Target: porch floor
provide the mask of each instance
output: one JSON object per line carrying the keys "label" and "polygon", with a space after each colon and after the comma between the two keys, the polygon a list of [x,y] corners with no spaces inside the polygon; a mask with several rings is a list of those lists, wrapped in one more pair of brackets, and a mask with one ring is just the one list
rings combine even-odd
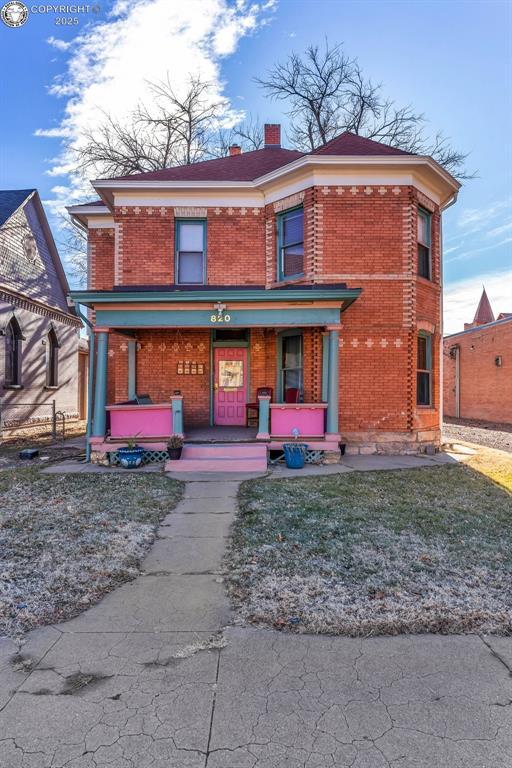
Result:
{"label": "porch floor", "polygon": [[211,427],[200,427],[187,430],[186,429],[184,443],[231,443],[256,442],[257,429],[253,427],[248,428],[240,426],[215,426]]}

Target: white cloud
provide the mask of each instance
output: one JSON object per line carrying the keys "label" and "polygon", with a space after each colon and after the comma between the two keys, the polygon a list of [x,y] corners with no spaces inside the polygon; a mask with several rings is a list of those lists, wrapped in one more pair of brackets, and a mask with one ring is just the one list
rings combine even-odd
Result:
{"label": "white cloud", "polygon": [[496,318],[500,312],[512,312],[512,270],[485,273],[468,279],[445,285],[444,294],[444,334],[450,334],[463,330],[465,322],[472,322],[484,285]]}
{"label": "white cloud", "polygon": [[506,232],[512,231],[512,220],[491,230],[487,233],[489,237],[496,237],[501,235]]}
{"label": "white cloud", "polygon": [[[479,247],[475,249],[471,249],[465,250],[460,254],[444,260],[446,264],[458,261],[471,259],[483,252],[491,251],[506,245],[512,242],[512,237],[508,237],[498,242],[484,246]],[[460,250],[461,246],[460,246],[443,251],[445,255],[454,250]]]}
{"label": "white cloud", "polygon": [[503,200],[496,201],[484,207],[473,209],[462,210],[459,216],[457,223],[459,228],[472,228],[477,227],[471,231],[481,230],[493,219],[499,216],[506,210],[512,211],[512,198],[509,197]]}
{"label": "white cloud", "polygon": [[50,45],[60,51],[66,51],[71,47],[72,43],[71,41],[66,41],[51,36],[45,41]]}
{"label": "white cloud", "polygon": [[[170,2],[166,0],[117,0],[107,21],[91,25],[73,41],[69,49],[66,71],[57,78],[50,88],[50,94],[66,99],[63,119],[58,126],[42,127],[36,132],[37,136],[64,138],[67,144],[79,144],[85,130],[90,131],[104,120],[104,111],[116,119],[121,119],[131,112],[138,102],[148,98],[148,81],[163,81],[169,76],[174,88],[179,90],[190,74],[197,75],[211,84],[211,98],[216,101],[224,95],[220,69],[221,60],[235,51],[240,39],[265,22],[265,16],[273,8],[274,2],[251,3],[244,0],[188,0],[184,2]],[[67,183],[54,188],[55,199],[52,208],[58,208],[91,194],[91,188],[75,175],[71,155],[64,147],[49,171],[50,175],[68,175]],[[239,114],[227,106],[225,116],[228,122]],[[60,41],[50,38],[51,46],[64,50]]]}

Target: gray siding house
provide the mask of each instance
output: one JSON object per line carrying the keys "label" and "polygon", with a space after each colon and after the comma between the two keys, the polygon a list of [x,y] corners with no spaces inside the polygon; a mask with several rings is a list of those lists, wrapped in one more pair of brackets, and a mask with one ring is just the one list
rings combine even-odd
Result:
{"label": "gray siding house", "polygon": [[51,418],[53,400],[57,410],[65,413],[67,419],[78,417],[79,403],[79,341],[81,321],[67,304],[68,285],[37,189],[0,191],[0,414],[4,428],[17,425],[45,421]]}

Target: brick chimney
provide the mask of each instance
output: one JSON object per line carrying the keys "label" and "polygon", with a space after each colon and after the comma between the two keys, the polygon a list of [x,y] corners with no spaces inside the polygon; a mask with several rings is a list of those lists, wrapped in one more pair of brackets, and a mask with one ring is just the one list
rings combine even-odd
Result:
{"label": "brick chimney", "polygon": [[281,128],[280,124],[264,124],[264,148],[279,148],[281,145]]}
{"label": "brick chimney", "polygon": [[241,146],[236,144],[229,146],[229,156],[241,155],[242,151]]}

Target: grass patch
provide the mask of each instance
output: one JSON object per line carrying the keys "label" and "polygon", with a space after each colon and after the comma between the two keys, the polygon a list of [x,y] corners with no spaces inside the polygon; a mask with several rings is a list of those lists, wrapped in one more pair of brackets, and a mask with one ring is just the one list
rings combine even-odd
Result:
{"label": "grass patch", "polygon": [[0,472],[0,635],[16,636],[36,626],[58,622],[75,615],[89,606],[120,584],[137,576],[140,561],[152,543],[159,520],[171,511],[181,497],[183,485],[166,477],[152,474],[82,474],[46,475],[31,467]]}
{"label": "grass patch", "polygon": [[231,594],[245,620],[306,631],[356,635],[430,631],[445,632],[481,631],[510,633],[512,626],[512,496],[505,488],[470,467],[459,465],[396,471],[355,473],[288,480],[256,480],[243,484],[240,494],[240,512],[235,526],[229,558]]}

